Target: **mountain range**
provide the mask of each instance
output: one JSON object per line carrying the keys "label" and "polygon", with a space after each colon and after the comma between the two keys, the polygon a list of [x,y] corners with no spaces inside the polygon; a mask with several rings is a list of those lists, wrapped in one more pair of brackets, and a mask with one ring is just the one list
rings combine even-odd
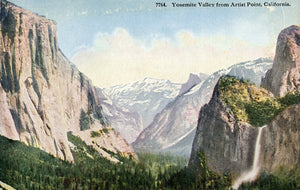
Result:
{"label": "mountain range", "polygon": [[171,101],[177,96],[181,88],[181,84],[172,83],[168,80],[162,79],[147,78],[131,83],[123,85],[119,85],[108,88],[104,88],[103,91],[105,93],[117,104],[126,109],[130,111],[139,113],[142,119],[142,124],[143,128],[147,127],[153,120],[155,115],[159,112]]}
{"label": "mountain range", "polygon": [[153,121],[139,136],[133,144],[134,149],[138,151],[171,152],[176,154],[189,156],[191,149],[194,135],[195,135],[198,118],[200,109],[204,104],[208,103],[212,95],[214,87],[221,76],[226,75],[232,75],[249,80],[257,85],[259,85],[262,78],[272,65],[272,60],[269,58],[261,58],[256,60],[240,63],[216,72],[209,76],[204,80],[200,80],[201,82],[197,84],[190,85],[194,79],[194,75],[191,75],[187,83],[190,88],[184,93],[180,94],[159,113],[158,113]]}

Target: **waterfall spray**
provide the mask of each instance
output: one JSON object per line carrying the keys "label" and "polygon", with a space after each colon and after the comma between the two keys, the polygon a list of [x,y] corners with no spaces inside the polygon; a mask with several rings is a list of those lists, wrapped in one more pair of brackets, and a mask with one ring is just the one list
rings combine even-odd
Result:
{"label": "waterfall spray", "polygon": [[262,130],[266,125],[265,126],[258,128],[258,134],[256,140],[254,155],[253,164],[251,169],[245,173],[242,174],[234,183],[232,187],[234,189],[238,189],[238,188],[242,183],[247,181],[248,182],[255,180],[257,176],[259,173],[259,164],[260,146],[261,132]]}

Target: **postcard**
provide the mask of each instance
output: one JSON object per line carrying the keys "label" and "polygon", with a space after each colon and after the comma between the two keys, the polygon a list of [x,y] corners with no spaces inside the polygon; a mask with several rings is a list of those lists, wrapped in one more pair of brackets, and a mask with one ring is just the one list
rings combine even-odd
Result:
{"label": "postcard", "polygon": [[300,111],[300,0],[128,0],[124,1],[114,0],[0,0],[0,181],[0,189],[258,189],[300,189],[300,183]]}

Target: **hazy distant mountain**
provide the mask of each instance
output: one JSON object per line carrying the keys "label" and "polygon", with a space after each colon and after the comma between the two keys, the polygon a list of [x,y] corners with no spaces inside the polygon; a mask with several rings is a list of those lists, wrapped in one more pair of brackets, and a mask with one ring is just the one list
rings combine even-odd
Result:
{"label": "hazy distant mountain", "polygon": [[127,109],[133,112],[137,112],[141,115],[143,124],[142,124],[144,128],[148,126],[152,121],[155,115],[161,111],[164,107],[178,95],[181,85],[173,83],[168,80],[155,79],[149,78],[144,78],[144,79],[128,84],[123,85],[119,85],[108,88],[102,90],[115,102],[122,107]]}
{"label": "hazy distant mountain", "polygon": [[133,112],[123,108],[118,105],[111,100],[100,88],[96,88],[97,95],[101,103],[104,114],[108,120],[112,127],[114,127],[121,135],[123,137],[127,140],[128,143],[132,143],[137,137],[143,129],[142,128],[142,124],[141,117],[137,112]]}
{"label": "hazy distant mountain", "polygon": [[202,81],[206,79],[209,76],[207,75],[202,73],[196,74],[190,73],[188,80],[186,83],[182,84],[179,94],[180,95],[181,95],[187,92],[189,89],[198,84]]}
{"label": "hazy distant mountain", "polygon": [[142,151],[171,152],[177,154],[182,154],[189,156],[196,127],[200,108],[210,100],[214,88],[220,76],[228,74],[253,81],[255,84],[259,85],[261,79],[269,68],[271,68],[272,60],[268,58],[263,58],[255,60],[237,64],[225,69],[218,71],[211,75],[205,80],[194,86],[185,93],[178,96],[175,100],[171,102],[158,114],[156,116],[153,121],[139,136],[132,146],[138,151]]}

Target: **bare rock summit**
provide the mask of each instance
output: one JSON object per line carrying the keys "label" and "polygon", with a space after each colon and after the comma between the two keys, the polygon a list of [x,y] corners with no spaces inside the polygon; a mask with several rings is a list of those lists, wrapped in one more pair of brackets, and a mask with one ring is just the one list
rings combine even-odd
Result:
{"label": "bare rock summit", "polygon": [[265,77],[262,81],[262,87],[263,87],[272,92],[275,96],[279,96],[281,97],[285,95],[289,92],[294,92],[300,90],[300,26],[293,25],[283,30],[282,30],[278,37],[276,49],[276,54],[274,60],[273,66],[267,73]]}

